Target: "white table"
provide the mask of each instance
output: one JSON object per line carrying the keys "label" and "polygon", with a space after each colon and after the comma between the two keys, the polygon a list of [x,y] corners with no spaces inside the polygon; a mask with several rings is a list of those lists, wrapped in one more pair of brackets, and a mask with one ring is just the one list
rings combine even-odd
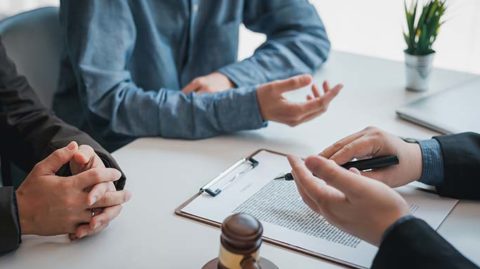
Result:
{"label": "white table", "polygon": [[[25,236],[19,251],[0,257],[0,268],[145,268],[200,268],[205,262],[218,255],[220,230],[174,215],[174,209],[192,195],[204,184],[236,161],[259,148],[268,148],[304,156],[315,153],[344,136],[370,125],[379,126],[398,135],[421,138],[426,138],[436,134],[428,130],[397,119],[395,115],[395,108],[423,94],[405,92],[403,63],[339,52],[334,52],[329,62],[316,76],[317,83],[327,78],[333,82],[344,82],[345,88],[326,114],[313,121],[295,128],[272,123],[266,129],[240,133],[199,141],[168,140],[159,138],[139,139],[116,152],[115,155],[128,177],[127,188],[134,193],[132,200],[125,206],[121,215],[106,231],[94,237],[71,243],[64,236],[50,237]],[[439,229],[440,233],[468,257],[480,265],[480,254],[479,250],[480,232],[477,228],[480,222],[480,203],[462,201]],[[264,243],[261,251],[262,255],[272,260],[281,268],[338,268],[339,266],[324,260],[311,257]],[[480,77],[469,74],[443,70],[435,70],[432,83],[432,91],[452,87]],[[292,98],[304,98],[304,92],[292,94]]]}

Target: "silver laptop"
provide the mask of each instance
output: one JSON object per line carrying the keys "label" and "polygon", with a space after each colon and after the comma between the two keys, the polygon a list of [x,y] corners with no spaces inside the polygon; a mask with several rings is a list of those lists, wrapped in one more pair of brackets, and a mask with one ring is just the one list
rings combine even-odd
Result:
{"label": "silver laptop", "polygon": [[480,133],[480,78],[472,82],[422,98],[410,103],[396,111],[398,116],[406,120],[426,127],[444,134],[449,134],[470,131]]}

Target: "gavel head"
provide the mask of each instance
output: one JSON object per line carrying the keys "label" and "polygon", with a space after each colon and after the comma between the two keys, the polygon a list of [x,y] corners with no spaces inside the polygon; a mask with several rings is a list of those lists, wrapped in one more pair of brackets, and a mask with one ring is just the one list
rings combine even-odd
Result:
{"label": "gavel head", "polygon": [[221,244],[219,257],[210,261],[201,268],[206,269],[278,269],[277,266],[266,258],[260,258],[259,252],[262,241],[263,228],[261,223],[254,217],[250,215],[242,213],[237,213],[226,218],[222,225]]}
{"label": "gavel head", "polygon": [[232,252],[239,254],[251,254],[257,251],[260,247],[262,242],[261,238],[263,233],[263,228],[261,223],[254,217],[248,214],[238,213],[228,217],[222,224],[222,228],[221,243],[223,247]]}
{"label": "gavel head", "polygon": [[238,213],[228,217],[222,224],[221,246],[219,258],[219,268],[226,268],[230,269],[241,268],[260,268],[257,264],[260,258],[259,251],[262,241],[263,228],[261,223],[254,217],[250,215],[242,213]]}

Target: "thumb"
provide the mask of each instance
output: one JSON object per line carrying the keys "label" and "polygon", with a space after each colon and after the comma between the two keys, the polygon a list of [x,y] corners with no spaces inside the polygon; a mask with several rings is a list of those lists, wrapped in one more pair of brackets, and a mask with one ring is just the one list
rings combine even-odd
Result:
{"label": "thumb", "polygon": [[78,151],[74,153],[73,159],[76,163],[77,164],[81,166],[84,166],[90,163],[94,158],[96,153],[95,152],[91,146],[85,145],[81,145],[80,147],[79,145]]}
{"label": "thumb", "polygon": [[72,141],[65,147],[59,149],[55,151],[42,161],[38,163],[37,169],[40,169],[41,173],[46,175],[50,174],[54,174],[65,164],[70,161],[75,153],[78,149],[78,145],[76,142]]}
{"label": "thumb", "polygon": [[306,159],[305,163],[308,169],[316,176],[324,180],[329,185],[339,190],[348,196],[352,194],[358,193],[362,191],[363,185],[363,180],[362,176],[358,174],[354,171],[351,172],[338,165],[333,161],[320,156],[311,156]]}

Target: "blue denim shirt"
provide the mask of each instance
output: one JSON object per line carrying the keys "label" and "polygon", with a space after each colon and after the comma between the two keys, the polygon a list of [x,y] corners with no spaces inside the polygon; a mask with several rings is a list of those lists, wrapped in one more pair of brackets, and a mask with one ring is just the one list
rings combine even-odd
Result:
{"label": "blue denim shirt", "polygon": [[[327,58],[330,46],[323,24],[313,6],[306,0],[157,0],[130,1],[125,0],[61,0],[60,16],[63,39],[65,43],[59,86],[54,102],[54,109],[60,117],[88,132],[110,150],[117,148],[140,136],[158,136],[191,139],[205,138],[224,133],[263,127],[265,123],[260,114],[256,98],[256,85],[302,73],[313,73]],[[226,92],[202,95],[181,93],[181,89],[193,79],[216,71],[221,72],[230,78],[237,88]],[[237,58],[239,27],[242,23],[251,30],[266,34],[268,40],[257,49],[252,57],[239,62]]]}

